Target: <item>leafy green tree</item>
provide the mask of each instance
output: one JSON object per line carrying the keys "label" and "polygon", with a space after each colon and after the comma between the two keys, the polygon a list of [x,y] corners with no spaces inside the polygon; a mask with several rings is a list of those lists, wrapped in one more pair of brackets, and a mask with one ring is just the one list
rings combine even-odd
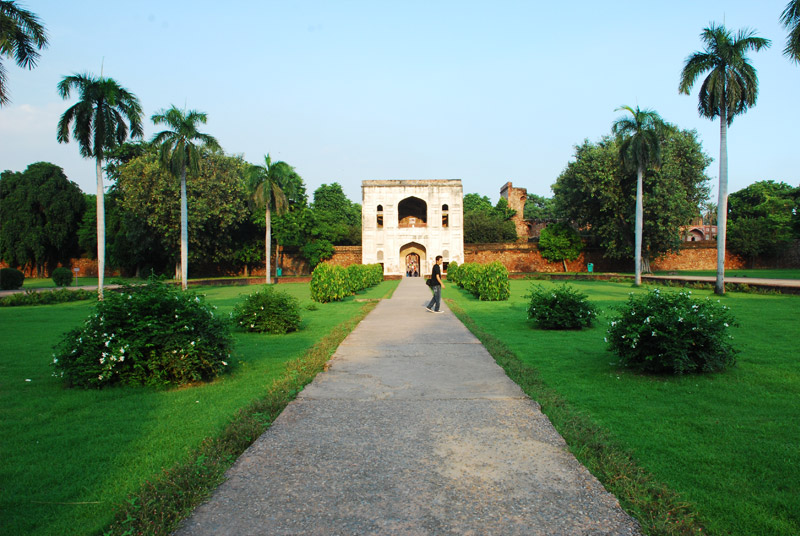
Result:
{"label": "leafy green tree", "polygon": [[58,143],[68,143],[70,138],[69,129],[73,125],[72,136],[78,143],[81,155],[86,158],[94,158],[96,165],[96,194],[98,282],[98,298],[102,300],[105,268],[105,220],[103,175],[102,164],[108,151],[123,143],[128,137],[130,126],[130,136],[136,138],[143,137],[143,128],[141,120],[142,109],[137,97],[110,78],[96,78],[87,73],[65,76],[57,86],[60,96],[64,99],[68,99],[73,88],[80,94],[78,102],[66,110],[59,120],[57,136]]}
{"label": "leafy green tree", "polygon": [[622,116],[613,123],[612,132],[619,137],[620,158],[623,164],[635,167],[637,175],[636,191],[634,260],[635,264],[635,286],[641,286],[642,259],[643,207],[643,180],[645,168],[651,165],[659,166],[660,162],[660,140],[659,131],[662,127],[662,121],[659,115],[651,110],[642,110],[637,106],[635,110],[629,106],[623,106],[617,109],[629,111],[631,116]]}
{"label": "leafy green tree", "polygon": [[488,197],[472,193],[464,195],[464,243],[494,243],[514,241],[517,237],[515,224],[512,220],[516,212],[508,207],[507,201],[503,198],[499,199],[497,204],[493,207]]}
{"label": "leafy green tree", "polygon": [[[574,160],[568,164],[553,186],[555,209],[566,220],[588,231],[590,240],[604,249],[604,256],[619,259],[632,258],[634,253],[635,195],[636,172],[622,165],[619,159],[619,142],[616,137],[606,136],[596,143],[585,140],[580,146],[576,146]],[[698,206],[708,195],[707,178],[703,172],[711,160],[704,153],[694,131],[681,130],[671,125],[665,125],[661,132],[662,162],[660,168],[646,167],[643,183],[643,199],[644,215],[642,256],[645,266],[652,259],[671,251],[677,251],[681,243],[681,227],[690,223],[697,215]]]}
{"label": "leafy green tree", "polygon": [[770,40],[756,36],[751,30],[740,30],[734,38],[725,27],[712,24],[700,34],[705,44],[705,51],[692,53],[687,59],[681,75],[679,92],[688,95],[697,79],[705,73],[709,72],[700,87],[698,109],[701,116],[712,119],[720,117],[720,149],[719,194],[717,224],[717,273],[715,293],[724,295],[724,268],[727,215],[728,181],[727,129],[736,115],[742,114],[756,103],[758,92],[758,81],[756,70],[749,62],[746,52],[750,50],[758,51],[771,45]]}
{"label": "leafy green tree", "polygon": [[800,189],[782,182],[778,183],[770,180],[757,182],[729,196],[729,219],[730,225],[728,242],[732,250],[746,257],[753,263],[756,257],[763,255],[776,255],[785,250],[798,235],[800,216]]}
{"label": "leafy green tree", "polygon": [[351,202],[345,195],[340,184],[335,182],[329,185],[323,184],[315,191],[311,208],[314,222],[312,232],[312,238],[326,240],[335,245],[359,245],[361,241],[361,205]]}
{"label": "leafy green tree", "polygon": [[792,61],[800,64],[800,0],[791,0],[782,13],[780,21],[787,29],[789,33],[787,40],[787,44],[784,50],[784,54],[789,57]]}
{"label": "leafy green tree", "polygon": [[[0,57],[13,57],[18,66],[30,69],[34,68],[40,55],[38,51],[48,46],[48,38],[44,27],[35,14],[18,6],[15,1],[0,1]],[[10,102],[6,81],[7,71],[0,60],[0,107]]]}
{"label": "leafy green tree", "polygon": [[536,221],[553,221],[558,219],[555,210],[554,203],[552,198],[548,198],[534,194],[528,194],[523,215],[525,219]]}
{"label": "leafy green tree", "polygon": [[[248,195],[247,183],[244,177],[248,164],[239,157],[232,157],[219,154],[206,154],[201,156],[202,164],[198,172],[187,185],[187,224],[190,243],[189,260],[196,264],[208,263],[223,264],[236,259],[238,250],[254,242],[258,237],[250,221],[251,215],[246,202]],[[178,252],[181,238],[181,201],[177,178],[162,167],[157,153],[152,152],[136,158],[121,166],[117,186],[125,213],[143,220],[152,235],[157,238],[165,250]],[[171,255],[171,260],[175,262],[178,255]]]}
{"label": "leafy green tree", "polygon": [[579,235],[569,224],[559,222],[550,224],[541,231],[539,241],[539,250],[543,258],[552,262],[556,262],[561,261],[565,272],[567,271],[566,261],[577,259],[583,247],[583,244]]}
{"label": "leafy green tree", "polygon": [[268,153],[266,154],[264,166],[253,165],[248,170],[247,175],[253,198],[258,205],[265,207],[265,252],[266,284],[271,284],[270,269],[272,236],[271,235],[271,214],[273,210],[279,214],[288,211],[288,200],[280,185],[279,177],[294,174],[294,169],[283,161],[273,163]]}
{"label": "leafy green tree", "polygon": [[28,165],[24,172],[4,171],[0,176],[0,257],[12,266],[35,265],[38,277],[43,277],[46,269],[52,270],[60,262],[66,264],[78,251],[77,232],[85,206],[84,196],[79,187],[68,179],[61,168],[45,161]]}
{"label": "leafy green tree", "polygon": [[180,222],[181,227],[180,249],[181,277],[182,289],[187,290],[188,268],[188,215],[186,185],[187,169],[195,175],[199,173],[201,158],[201,148],[219,151],[220,147],[215,137],[198,131],[198,123],[207,123],[207,114],[193,110],[181,110],[174,106],[150,117],[155,125],[165,124],[169,129],[160,132],[154,136],[152,143],[159,147],[159,158],[161,165],[180,181]]}

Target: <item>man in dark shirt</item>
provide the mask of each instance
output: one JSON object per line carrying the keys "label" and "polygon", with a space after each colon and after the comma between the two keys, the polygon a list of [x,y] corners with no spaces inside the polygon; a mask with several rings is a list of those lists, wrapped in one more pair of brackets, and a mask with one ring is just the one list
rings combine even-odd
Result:
{"label": "man in dark shirt", "polygon": [[431,284],[430,286],[433,293],[433,297],[427,306],[428,311],[435,313],[444,313],[440,309],[441,291],[444,287],[441,277],[441,272],[442,256],[436,256],[436,263],[433,267],[431,278]]}

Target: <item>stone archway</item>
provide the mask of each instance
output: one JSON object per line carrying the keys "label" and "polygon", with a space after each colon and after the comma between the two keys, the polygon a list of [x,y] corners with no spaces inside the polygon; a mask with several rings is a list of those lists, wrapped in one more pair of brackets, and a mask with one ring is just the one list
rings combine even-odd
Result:
{"label": "stone archway", "polygon": [[399,263],[405,273],[407,261],[414,260],[417,264],[419,276],[425,274],[426,262],[426,248],[420,244],[413,241],[401,246],[399,253]]}

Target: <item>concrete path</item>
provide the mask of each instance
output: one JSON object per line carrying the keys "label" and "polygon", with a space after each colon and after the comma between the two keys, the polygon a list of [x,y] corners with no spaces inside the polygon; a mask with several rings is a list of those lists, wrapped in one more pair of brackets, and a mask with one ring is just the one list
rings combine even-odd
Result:
{"label": "concrete path", "polygon": [[621,510],[615,498],[568,452],[564,442],[535,403],[510,381],[476,338],[444,307],[444,314],[431,314],[423,307],[431,295],[422,278],[403,279],[391,300],[383,300],[338,348],[326,372],[321,373],[237,461],[210,500],[185,521],[177,535],[433,535],[640,535],[637,523]]}

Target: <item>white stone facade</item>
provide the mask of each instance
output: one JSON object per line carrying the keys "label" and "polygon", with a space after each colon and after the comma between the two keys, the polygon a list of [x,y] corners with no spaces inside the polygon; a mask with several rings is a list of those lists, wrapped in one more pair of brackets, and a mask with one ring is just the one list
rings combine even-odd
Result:
{"label": "white stone facade", "polygon": [[422,276],[430,274],[437,255],[442,255],[445,264],[454,261],[461,265],[464,261],[463,232],[463,188],[460,180],[370,180],[362,182],[362,260],[364,264],[383,263],[385,275],[405,275],[416,267]]}

